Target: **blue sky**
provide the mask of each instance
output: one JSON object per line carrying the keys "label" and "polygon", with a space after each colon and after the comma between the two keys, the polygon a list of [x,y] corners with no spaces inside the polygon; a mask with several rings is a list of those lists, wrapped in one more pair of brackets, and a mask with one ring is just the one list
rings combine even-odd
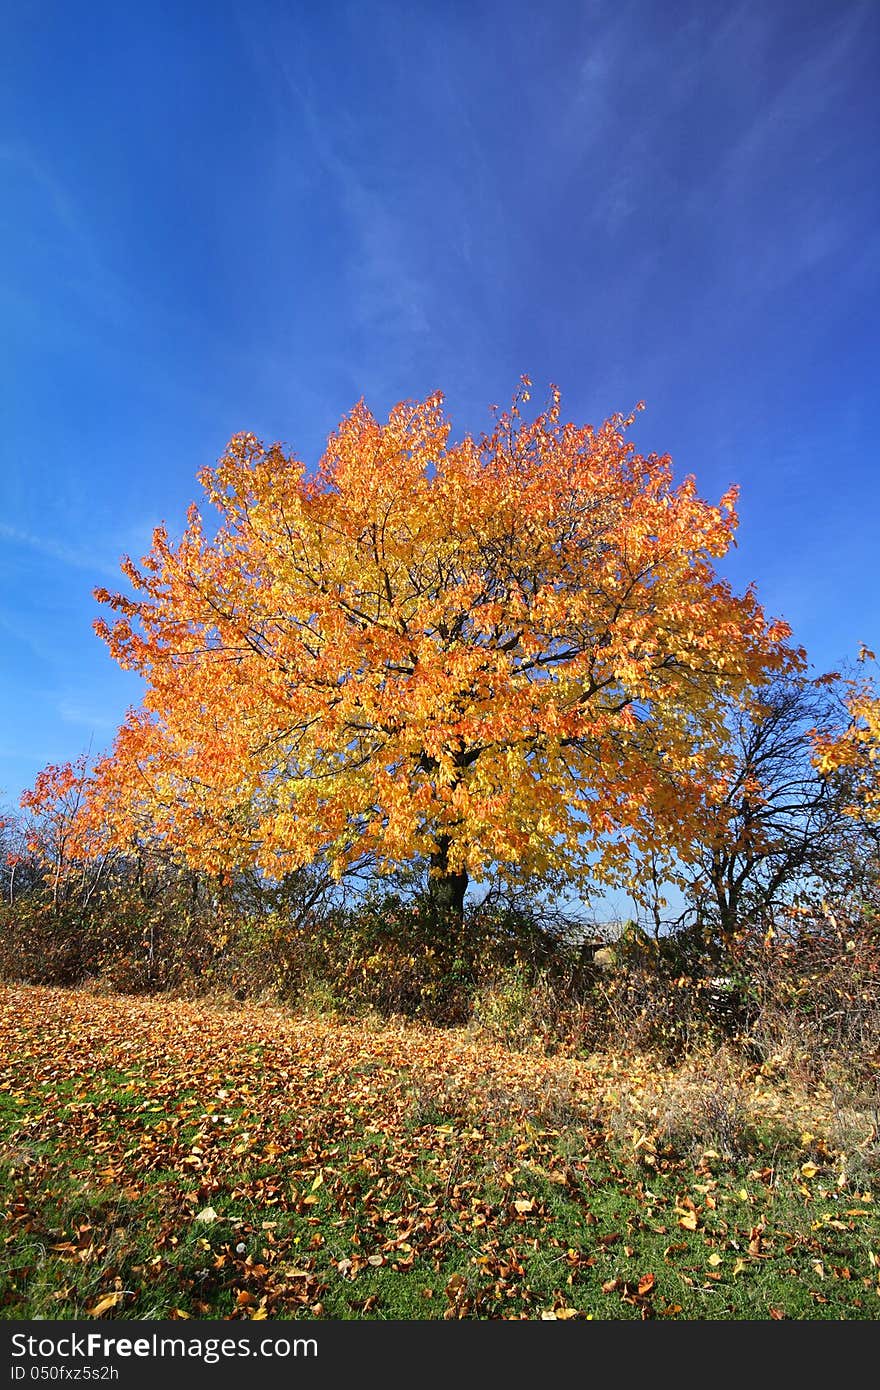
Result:
{"label": "blue sky", "polygon": [[143,554],[157,521],[179,531],[200,467],[215,460],[231,434],[245,428],[315,461],[330,430],[362,394],[375,412],[442,388],[459,433],[486,425],[488,403],[508,401],[521,374],[562,387],[564,414],[583,423],[647,401],[633,434],[640,449],[665,452],[714,499],[733,481],[742,485],[739,547],[724,568],[739,587],[754,579],[768,611],[787,618],[820,669],[880,641],[877,567],[880,229],[880,7],[873,1],[600,0],[596,3],[379,2],[68,4],[26,0],[6,10],[0,68],[0,272],[2,439],[0,478],[0,801],[14,802],[42,765],[103,747],[140,690],[92,633],[94,584],[113,585],[122,553]]}

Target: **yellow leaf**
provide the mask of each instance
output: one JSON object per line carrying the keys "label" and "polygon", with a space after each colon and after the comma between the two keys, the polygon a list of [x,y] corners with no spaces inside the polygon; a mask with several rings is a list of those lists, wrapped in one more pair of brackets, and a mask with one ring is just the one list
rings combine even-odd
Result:
{"label": "yellow leaf", "polygon": [[680,1217],[678,1223],[681,1228],[690,1231],[694,1231],[697,1229],[698,1219],[695,1212],[687,1212]]}
{"label": "yellow leaf", "polygon": [[99,1317],[106,1312],[115,1307],[122,1301],[124,1296],[121,1291],[116,1291],[101,1298],[92,1308],[87,1310],[90,1317]]}

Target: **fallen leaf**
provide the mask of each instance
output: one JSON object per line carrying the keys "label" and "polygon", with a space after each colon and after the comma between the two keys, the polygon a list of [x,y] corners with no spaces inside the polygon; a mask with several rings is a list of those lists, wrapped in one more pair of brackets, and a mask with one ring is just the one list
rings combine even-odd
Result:
{"label": "fallen leaf", "polygon": [[91,1308],[87,1310],[88,1315],[92,1317],[99,1317],[104,1313],[117,1306],[122,1302],[124,1295],[121,1291],[116,1291],[103,1297]]}

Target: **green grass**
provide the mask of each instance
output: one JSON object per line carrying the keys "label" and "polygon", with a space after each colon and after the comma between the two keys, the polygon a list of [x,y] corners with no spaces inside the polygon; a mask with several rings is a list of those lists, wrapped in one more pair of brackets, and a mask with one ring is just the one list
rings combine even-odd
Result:
{"label": "green grass", "polygon": [[[119,1066],[120,1039],[107,1022],[107,1004],[78,995],[70,1026],[91,1038],[109,1028],[108,1049],[72,1048],[66,1077],[57,1045],[29,1049],[24,1066],[10,1057],[0,1091],[0,1198],[7,1222],[0,1253],[0,1318],[79,1318],[115,1297],[102,1315],[130,1319],[169,1318],[538,1318],[556,1314],[607,1319],[874,1319],[880,1315],[880,1200],[866,1182],[843,1180],[834,1149],[781,1124],[748,1129],[735,1162],[651,1140],[638,1147],[605,1123],[592,1095],[558,1106],[554,1124],[539,1119],[554,1062],[508,1061],[535,1087],[534,1122],[505,1112],[496,1079],[484,1089],[479,1056],[460,1064],[467,1083],[454,1093],[435,1079],[461,1062],[445,1035],[424,1031],[371,1038],[298,1021],[279,1039],[277,1019],[251,1013],[242,1028],[269,1031],[258,1070],[253,1043],[214,1019],[198,1053],[204,1014],[168,1014],[189,1029],[183,1051],[173,1040],[153,1058]],[[48,1004],[64,1012],[62,992],[42,992],[32,1025],[20,990],[15,1037],[31,1036]],[[162,1023],[162,1005],[148,1005],[150,1021]]]}

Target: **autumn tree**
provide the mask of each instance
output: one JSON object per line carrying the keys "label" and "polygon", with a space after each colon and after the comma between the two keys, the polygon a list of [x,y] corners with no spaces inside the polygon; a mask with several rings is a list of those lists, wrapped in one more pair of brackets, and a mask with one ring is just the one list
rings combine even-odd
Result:
{"label": "autumn tree", "polygon": [[17,895],[31,892],[40,876],[36,858],[29,846],[27,830],[20,817],[0,812],[0,903],[13,905]]}
{"label": "autumn tree", "polygon": [[[872,825],[880,825],[880,694],[871,678],[849,679],[844,699],[848,720],[846,728],[835,735],[821,729],[815,731],[815,753],[817,766],[824,775],[832,777],[847,773],[851,790],[847,813]],[[866,665],[876,661],[875,654],[863,645],[859,653],[859,661]]]}
{"label": "autumn tree", "polygon": [[704,751],[723,726],[723,699],[801,659],[786,646],[789,629],[767,621],[752,589],[738,596],[713,568],[732,543],[736,522],[734,488],[715,505],[699,498],[693,477],[675,485],[668,457],[639,455],[624,433],[634,417],[614,416],[598,428],[561,421],[558,391],[538,418],[527,419],[528,381],[523,389],[483,436],[452,441],[441,394],[396,406],[381,424],[361,401],[343,421],[314,472],[277,443],[267,448],[252,434],[236,434],[218,465],[199,475],[220,524],[213,534],[194,505],[178,542],[161,526],[142,564],[123,563],[132,593],[96,592],[117,616],[96,626],[116,659],[146,680],[144,704],[124,724],[101,776],[116,785],[116,806],[132,805],[195,862],[211,869],[252,863],[273,879],[322,855],[337,874],[367,853],[385,870],[423,855],[430,863],[430,888],[439,913],[460,914],[468,881],[492,874],[511,880],[560,874],[581,885],[625,879],[633,846],[650,844],[660,823],[685,843],[695,830],[670,789],[673,775],[706,778],[714,765]]}
{"label": "autumn tree", "polygon": [[73,761],[48,765],[38,773],[33,786],[22,793],[19,803],[28,816],[22,830],[28,853],[34,857],[46,879],[53,908],[57,911],[64,896],[77,895],[86,905],[96,890],[115,851],[107,832],[104,818],[98,813],[98,789],[91,772],[87,755],[83,754]]}

